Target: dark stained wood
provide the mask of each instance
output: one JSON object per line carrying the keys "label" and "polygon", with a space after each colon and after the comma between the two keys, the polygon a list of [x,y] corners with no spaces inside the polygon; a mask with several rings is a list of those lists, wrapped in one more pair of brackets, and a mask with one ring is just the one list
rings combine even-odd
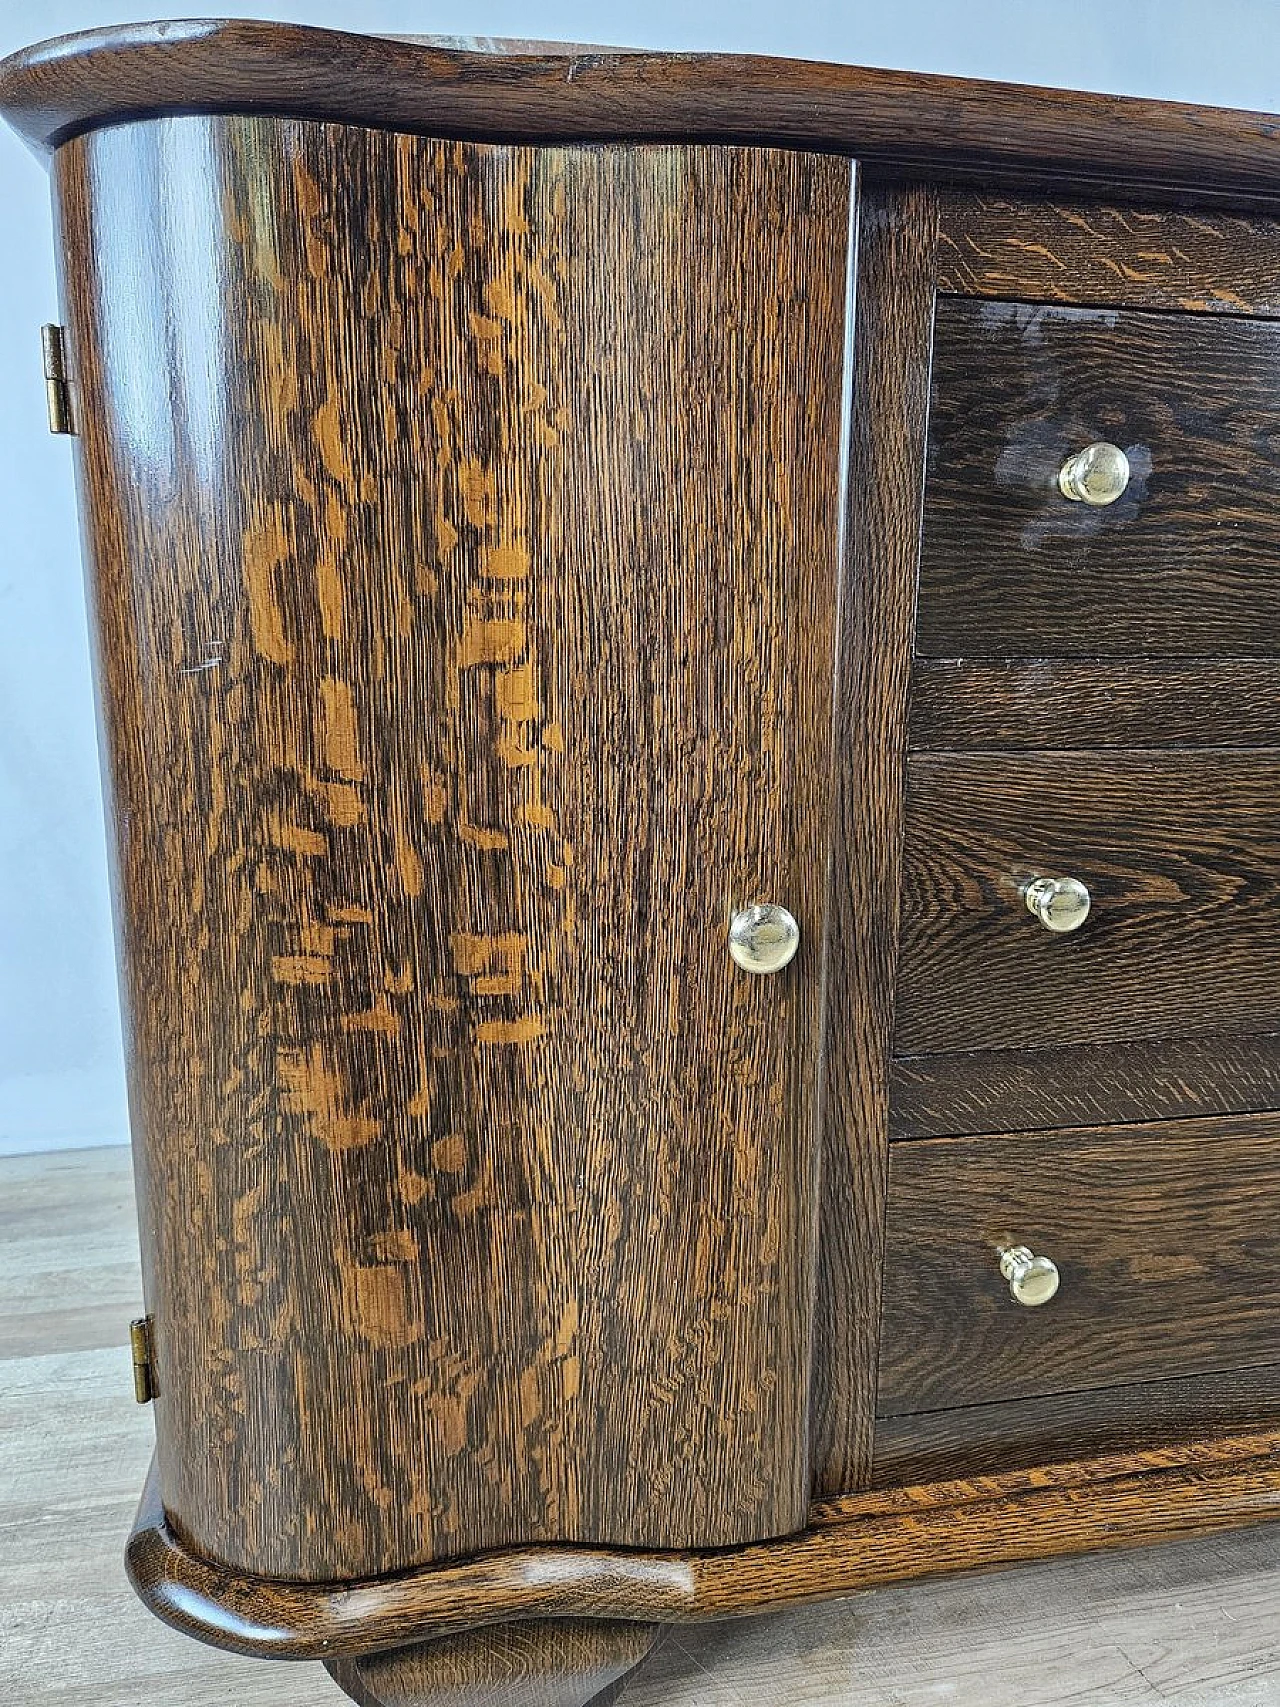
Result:
{"label": "dark stained wood", "polygon": [[493,1626],[391,1652],[327,1662],[331,1677],[361,1707],[585,1707],[643,1660],[661,1630],[655,1625],[604,1620],[556,1619]]}
{"label": "dark stained wood", "polygon": [[[1280,755],[1273,751],[1089,754],[1068,749],[1027,755],[918,754],[909,761],[895,1053],[906,1055],[1023,1047],[1055,1050],[1073,1045],[1239,1033],[1274,1034],[1280,1010],[1280,842],[1276,835]],[[1077,876],[1090,890],[1094,907],[1082,929],[1055,937],[1026,908],[1022,891],[1036,875]]]}
{"label": "dark stained wood", "polygon": [[748,56],[571,51],[518,57],[432,48],[417,43],[267,22],[200,20],[100,28],[37,45],[0,64],[0,111],[32,144],[47,147],[94,126],[167,111],[259,111],[485,139],[750,141],[842,149],[864,159],[989,184],[995,179],[1070,186],[1071,191],[1191,191],[1200,199],[1280,201],[1280,129],[1274,116],[1102,95]]}
{"label": "dark stained wood", "polygon": [[[1105,1482],[1198,1467],[1211,1472],[1271,1456],[1277,1449],[1280,1431],[1269,1425],[1217,1434],[1202,1431],[1198,1438],[1116,1447],[1086,1457],[1076,1452],[1063,1459],[1041,1460],[1019,1467],[993,1469],[930,1481],[878,1486],[813,1502],[808,1518],[811,1528],[823,1528],[940,1507],[963,1506],[1040,1490],[1092,1489]],[[877,1434],[883,1425],[896,1419],[878,1419]],[[928,1415],[915,1419],[922,1424],[930,1420]],[[1104,1403],[1114,1395],[1099,1394]],[[1132,1393],[1142,1389],[1115,1390]]]}
{"label": "dark stained wood", "polygon": [[[1208,1441],[1205,1431],[1274,1423],[1280,1321],[1280,1117],[1252,1113],[1280,1097],[1280,573],[1278,225],[1231,207],[1280,209],[1280,124],[1261,116],[767,60],[536,47],[496,54],[266,24],[193,22],[89,32],[0,66],[0,111],[56,159],[113,826],[160,1452],[128,1560],[145,1603],[174,1626],[241,1653],[322,1658],[353,1699],[380,1707],[576,1707],[621,1680],[664,1622],[740,1614],[914,1577],[1188,1534],[1280,1515],[1280,1435]],[[801,955],[776,979],[744,977],[724,953],[731,912],[752,899],[784,900],[803,922]],[[1052,486],[1063,455],[1099,435],[1131,450],[1135,484],[1111,511],[1069,506]],[[1040,932],[1019,892],[1041,870],[1084,876],[1096,914],[1073,939]],[[1062,1295],[1041,1312],[1010,1303],[994,1245],[1014,1237],[1050,1251],[1064,1271]],[[851,257],[853,156],[871,168]],[[1069,201],[1014,201],[1026,185],[1056,185]]]}
{"label": "dark stained wood", "polygon": [[1075,748],[1195,746],[1231,747],[1280,746],[1280,659],[1078,661],[1051,658],[1027,660],[930,659],[919,661],[912,676],[910,744],[918,749],[1053,749],[1066,743]]}
{"label": "dark stained wood", "polygon": [[890,1136],[895,1139],[1189,1117],[1280,1108],[1280,1033],[1250,1037],[1233,1035],[1063,1047],[1046,1037],[1038,1048],[923,1055],[895,1060],[890,1075]]}
{"label": "dark stained wood", "polygon": [[[165,1502],[176,1531],[209,1556],[277,1578],[361,1577],[524,1540],[715,1546],[798,1527],[806,1508],[814,1205],[850,164],[749,149],[505,150],[266,120],[185,118],[95,132],[58,155],[118,852],[118,887]],[[726,954],[729,916],[760,897],[785,902],[804,923],[805,945],[785,974],[752,978]]]}
{"label": "dark stained wood", "polygon": [[823,1493],[860,1486],[869,1471],[873,1427],[888,1102],[887,1079],[900,866],[902,776],[927,405],[935,230],[933,193],[921,190],[866,194],[859,215],[854,384],[844,552],[846,565],[836,703],[836,783],[825,1053],[825,1129],[814,1366],[814,1487]]}
{"label": "dark stained wood", "polygon": [[1162,1443],[1201,1440],[1219,1431],[1280,1427],[1280,1363],[1073,1393],[1064,1393],[881,1419],[877,1422],[873,1486],[884,1487],[1035,1466],[1060,1458],[1074,1461],[1121,1446],[1148,1452]]}
{"label": "dark stained wood", "polygon": [[444,1637],[478,1620],[489,1623],[529,1617],[586,1617],[672,1623],[756,1613],[881,1585],[1106,1548],[1137,1546],[1280,1518],[1280,1432],[1132,1455],[1130,1471],[1118,1474],[1115,1456],[1103,1460],[1093,1481],[1087,1465],[995,1476],[826,1501],[812,1528],[792,1537],[711,1553],[594,1552],[570,1547],[497,1553],[481,1560],[426,1567],[379,1581],[346,1585],[265,1582],[215,1566],[187,1550],[167,1526],[151,1485],[127,1550],[130,1574],[145,1604],[167,1624],[219,1647],[255,1656],[303,1659],[367,1654],[421,1640],[424,1628]]}
{"label": "dark stained wood", "polygon": [[[1265,656],[1280,652],[1280,464],[1276,399],[1280,379],[1280,327],[1271,322],[944,298],[938,304],[917,646],[927,656]],[[1113,441],[1129,453],[1134,477],[1118,502],[1101,508],[1066,500],[1057,489],[1057,472],[1069,453],[1097,440]]]}
{"label": "dark stained wood", "polygon": [[1011,198],[964,191],[945,194],[940,202],[939,290],[964,296],[1267,317],[1280,317],[1280,224],[1273,220],[1196,208],[1141,208],[1075,200]]}
{"label": "dark stained wood", "polygon": [[[890,1162],[878,1412],[885,1415],[937,1410],[1274,1363],[1280,1342],[1280,1114],[971,1138],[936,1139],[893,1146]],[[1061,1274],[1060,1291],[1049,1303],[1032,1309],[1015,1303],[998,1268],[998,1249],[1016,1243],[1053,1259]]]}

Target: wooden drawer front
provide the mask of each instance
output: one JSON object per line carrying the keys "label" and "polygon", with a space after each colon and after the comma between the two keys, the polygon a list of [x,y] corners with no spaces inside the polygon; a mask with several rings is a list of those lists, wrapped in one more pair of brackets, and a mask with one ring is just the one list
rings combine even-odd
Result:
{"label": "wooden drawer front", "polygon": [[[1050,1075],[1053,1051],[1069,1045],[1277,1030],[1280,991],[1280,753],[1256,752],[915,756],[908,766],[895,1051],[900,1056],[967,1050],[1032,1048],[1044,1051]],[[1037,875],[1074,876],[1086,883],[1094,900],[1090,917],[1074,935],[1052,935],[1027,911],[1024,886]]]}
{"label": "wooden drawer front", "polygon": [[[1280,1357],[1280,1115],[894,1144],[891,1150],[878,1410],[885,1415],[926,1411],[1277,1362]],[[1056,1298],[1036,1308],[1016,1304],[999,1270],[998,1249],[1020,1243],[1056,1262],[1062,1279]]]}
{"label": "wooden drawer front", "polygon": [[[1280,651],[1280,325],[1263,321],[941,298],[937,310],[917,650],[935,656],[1255,655]],[[1133,475],[1124,496],[1106,508],[1068,501],[1057,490],[1057,473],[1067,455],[1098,439],[1120,445],[1129,454]]]}

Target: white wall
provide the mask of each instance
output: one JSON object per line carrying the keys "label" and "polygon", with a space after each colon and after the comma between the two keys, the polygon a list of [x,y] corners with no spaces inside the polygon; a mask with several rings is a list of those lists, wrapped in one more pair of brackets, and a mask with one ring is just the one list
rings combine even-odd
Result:
{"label": "white wall", "polygon": [[[126,1125],[96,752],[68,442],[46,434],[37,327],[57,313],[44,171],[7,132],[0,136],[0,788],[0,1153],[124,1141]],[[554,38],[666,48],[755,51],[1258,108],[1280,109],[1280,2],[1274,0],[968,0],[710,0],[697,8],[672,0],[444,0],[432,6],[404,0],[261,0],[277,18],[355,29]],[[0,55],[39,38],[127,19],[127,0],[0,0]],[[183,17],[200,9],[138,0],[136,17]],[[215,0],[216,15],[262,16],[262,8]]]}

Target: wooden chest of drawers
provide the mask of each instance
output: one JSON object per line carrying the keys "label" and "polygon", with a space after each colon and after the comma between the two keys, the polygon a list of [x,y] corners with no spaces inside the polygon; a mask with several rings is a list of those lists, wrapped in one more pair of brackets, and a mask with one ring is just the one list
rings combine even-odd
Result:
{"label": "wooden chest of drawers", "polygon": [[911,1576],[1198,1532],[1280,1513],[1280,134],[1270,119],[812,66],[573,52],[499,56],[256,23],[143,26],[47,44],[0,66],[0,109],[54,158],[67,328],[49,334],[51,403],[78,436],[107,762],[149,1317],[136,1331],[141,1392],[156,1401],[157,1465],[128,1554],[135,1586],[160,1617],[240,1652],[320,1658],[359,1702],[515,1701],[524,1674],[576,1707],[634,1665],[664,1622],[753,1611]]}

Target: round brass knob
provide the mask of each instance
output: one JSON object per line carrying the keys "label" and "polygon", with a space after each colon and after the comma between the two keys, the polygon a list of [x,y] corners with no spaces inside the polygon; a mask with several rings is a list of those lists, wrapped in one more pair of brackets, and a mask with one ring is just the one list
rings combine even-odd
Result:
{"label": "round brass knob", "polygon": [[741,910],[732,917],[728,936],[729,952],[735,963],[747,972],[758,974],[771,974],[784,968],[796,954],[800,940],[800,927],[793,915],[783,906],[772,904],[755,904]]}
{"label": "round brass knob", "polygon": [[1033,880],[1025,890],[1025,903],[1044,928],[1056,934],[1073,932],[1084,924],[1090,913],[1091,897],[1087,885],[1072,877],[1040,877]]}
{"label": "round brass knob", "polygon": [[1059,1292],[1060,1276],[1057,1267],[1049,1257],[1036,1255],[1025,1245],[1000,1248],[999,1255],[1000,1272],[1009,1285],[1011,1296],[1018,1304],[1028,1307],[1037,1307],[1050,1301]]}
{"label": "round brass knob", "polygon": [[1115,502],[1124,494],[1130,478],[1130,464],[1124,451],[1111,443],[1096,442],[1075,453],[1064,462],[1058,474],[1058,485],[1063,497],[1095,506],[1105,506]]}

